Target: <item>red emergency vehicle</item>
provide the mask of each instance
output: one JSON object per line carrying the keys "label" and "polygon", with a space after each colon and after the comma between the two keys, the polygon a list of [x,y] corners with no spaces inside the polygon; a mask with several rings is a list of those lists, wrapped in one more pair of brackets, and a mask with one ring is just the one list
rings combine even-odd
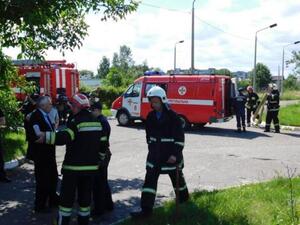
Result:
{"label": "red emergency vehicle", "polygon": [[[13,63],[18,69],[19,76],[25,76],[26,80],[29,81],[34,82],[37,88],[37,92],[41,95],[49,95],[55,102],[59,95],[64,95],[69,98],[79,91],[79,73],[73,64],[66,63],[66,60],[45,61],[23,60],[14,60]],[[15,87],[14,90],[18,99],[22,101],[25,99],[25,95],[20,88]]]}
{"label": "red emergency vehicle", "polygon": [[125,126],[138,119],[145,120],[151,108],[147,98],[147,91],[152,87],[156,85],[160,86],[166,91],[169,103],[172,109],[179,114],[183,122],[183,126],[187,128],[192,124],[200,126],[204,126],[206,123],[223,122],[230,120],[232,118],[233,112],[231,105],[231,98],[235,95],[234,86],[229,76],[219,75],[155,75],[153,76],[144,76],[139,78],[131,85],[129,87],[122,96],[118,97],[112,104],[112,113],[118,120],[119,124]]}

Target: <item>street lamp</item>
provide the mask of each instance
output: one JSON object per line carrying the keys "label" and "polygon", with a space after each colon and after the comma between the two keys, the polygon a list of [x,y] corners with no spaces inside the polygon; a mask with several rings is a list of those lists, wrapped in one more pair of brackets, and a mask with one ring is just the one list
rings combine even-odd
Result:
{"label": "street lamp", "polygon": [[176,45],[180,43],[183,43],[185,41],[183,40],[176,42],[174,46],[174,74],[176,70]]}
{"label": "street lamp", "polygon": [[288,44],[284,46],[283,46],[282,61],[282,74],[281,89],[281,93],[283,92],[283,88],[284,72],[285,71],[284,68],[285,64],[284,60],[285,56],[285,48],[289,46],[299,44],[300,42],[300,41],[296,41],[296,42]]}
{"label": "street lamp", "polygon": [[195,70],[194,65],[194,4],[196,0],[193,0],[192,9],[192,28],[191,43],[191,71],[192,75],[194,72],[194,68]]}
{"label": "street lamp", "polygon": [[273,24],[264,28],[260,29],[261,30],[256,31],[255,36],[255,45],[254,60],[254,67],[253,82],[253,88],[255,92],[256,86],[256,63],[257,47],[257,34],[261,31],[271,28],[275,27],[277,26],[276,22],[275,24]]}

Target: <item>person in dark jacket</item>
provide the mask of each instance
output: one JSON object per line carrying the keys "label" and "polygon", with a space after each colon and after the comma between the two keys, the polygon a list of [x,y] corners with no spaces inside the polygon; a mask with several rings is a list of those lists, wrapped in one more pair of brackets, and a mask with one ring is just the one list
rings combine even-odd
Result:
{"label": "person in dark jacket", "polygon": [[110,148],[109,141],[111,130],[111,128],[108,122],[106,117],[102,113],[102,105],[99,101],[94,103],[91,107],[92,114],[96,117],[101,124],[103,129],[103,135],[101,141],[105,150],[105,154],[100,154],[102,165],[99,165],[99,170],[95,178],[93,188],[93,194],[94,206],[93,215],[99,216],[105,213],[105,211],[112,211],[114,208],[111,191],[108,182],[108,168],[111,157],[111,153]]}
{"label": "person in dark jacket", "polygon": [[28,142],[26,155],[26,159],[31,160],[33,160],[33,157],[32,142],[28,140],[30,139],[27,137],[29,136],[28,131],[29,133],[29,128],[30,124],[29,123],[31,114],[36,108],[36,101],[38,100],[39,96],[37,93],[34,93],[26,98],[23,105],[22,106],[21,112],[23,113],[24,117],[24,126],[26,138],[27,142]]}
{"label": "person in dark jacket", "polygon": [[279,111],[280,107],[280,94],[279,92],[276,84],[270,84],[269,87],[269,92],[267,98],[267,112],[266,121],[265,132],[270,132],[270,128],[272,121],[273,121],[276,133],[280,133],[280,126],[278,116]]}
{"label": "person in dark jacket", "polygon": [[[152,212],[156,195],[158,178],[159,178],[160,174],[168,174],[172,182],[175,191],[176,189],[177,178],[176,173],[179,172],[179,197],[179,202],[183,203],[188,200],[189,196],[188,189],[183,174],[182,170],[184,166],[182,151],[184,147],[184,133],[181,121],[177,114],[167,106],[167,99],[165,91],[161,87],[155,86],[148,91],[147,96],[153,110],[148,115],[146,121],[146,138],[148,145],[148,153],[146,167],[146,173],[145,180],[142,191],[141,204],[141,211],[133,212],[131,214],[132,219],[141,219],[152,215]],[[178,167],[180,171],[176,171]]]}
{"label": "person in dark jacket", "polygon": [[63,180],[61,185],[59,211],[58,218],[58,225],[68,225],[71,217],[73,204],[76,198],[76,192],[79,206],[78,215],[78,225],[86,225],[89,223],[90,211],[90,206],[92,190],[94,176],[97,174],[99,167],[99,154],[105,154],[105,149],[102,145],[101,141],[102,135],[102,125],[92,114],[88,109],[90,107],[89,100],[82,94],[75,94],[71,100],[71,109],[73,113],[73,119],[67,124],[67,128],[58,132],[49,132],[43,133],[37,142],[41,143],[45,142],[51,145],[66,145],[66,152],[62,167]]}
{"label": "person in dark jacket", "polygon": [[244,89],[239,87],[238,94],[234,99],[234,106],[236,114],[237,126],[237,132],[241,132],[241,128],[243,128],[243,131],[246,132],[245,115],[245,108],[246,98],[244,94],[243,93]]}
{"label": "person in dark jacket", "polygon": [[58,206],[58,197],[56,191],[58,178],[55,149],[55,146],[43,143],[38,143],[36,142],[44,132],[50,131],[51,132],[55,132],[55,129],[52,124],[49,117],[49,112],[51,111],[52,105],[50,99],[46,96],[41,96],[37,101],[37,109],[31,114],[29,122],[28,135],[28,140],[31,144],[32,155],[34,163],[34,168],[36,183],[35,204],[34,208],[35,212],[50,212],[49,209]]}
{"label": "person in dark jacket", "polygon": [[[2,143],[2,137],[3,139],[2,134],[0,129],[0,182],[7,183],[11,182],[11,180],[7,177],[4,166],[3,149],[2,145],[1,141]],[[0,110],[0,126],[4,126],[6,124],[5,117],[1,109]]]}
{"label": "person in dark jacket", "polygon": [[253,91],[253,87],[252,86],[248,86],[247,89],[248,95],[247,93],[246,100],[246,104],[245,106],[247,110],[247,127],[250,127],[251,123],[251,118],[252,114],[254,114],[258,106],[259,102],[259,98],[257,94]]}

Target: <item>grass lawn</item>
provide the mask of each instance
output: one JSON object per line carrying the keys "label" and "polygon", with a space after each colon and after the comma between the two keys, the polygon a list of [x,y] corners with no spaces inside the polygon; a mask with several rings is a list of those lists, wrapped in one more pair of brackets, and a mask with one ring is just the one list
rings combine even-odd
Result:
{"label": "grass lawn", "polygon": [[0,137],[4,137],[2,140],[2,142],[3,148],[5,152],[4,155],[4,159],[5,161],[9,161],[25,155],[26,153],[27,144],[25,140],[25,135],[24,131],[9,131],[5,130],[4,132],[2,129],[2,136]]}
{"label": "grass lawn", "polygon": [[287,90],[285,91],[284,89],[283,95],[279,98],[282,100],[300,100],[300,91],[295,91]]}
{"label": "grass lawn", "polygon": [[[210,192],[206,191],[199,191],[192,194],[190,201],[180,206],[180,216],[176,221],[174,217],[175,207],[174,201],[165,203],[162,207],[158,208],[154,211],[154,216],[141,222],[136,222],[128,220],[119,224],[126,225],[142,224],[145,225],[231,225],[280,225],[299,224],[300,202],[300,178],[295,178],[291,180],[283,178],[278,178],[269,182],[249,185],[217,191]],[[291,199],[296,200],[296,204],[292,204]],[[291,194],[292,189],[294,198],[290,198]],[[296,208],[293,212],[292,205]],[[289,188],[292,183],[293,189]]]}
{"label": "grass lawn", "polygon": [[[300,126],[300,104],[292,104],[294,105],[290,105],[283,107],[281,107],[279,113],[279,120],[281,125],[294,126]],[[264,122],[266,119],[266,112],[264,112],[263,117]]]}
{"label": "grass lawn", "polygon": [[[280,96],[280,100],[300,100],[300,91],[292,90],[284,90],[283,94],[281,95]],[[260,99],[262,99],[262,97],[265,92],[264,93],[260,92],[258,94]]]}

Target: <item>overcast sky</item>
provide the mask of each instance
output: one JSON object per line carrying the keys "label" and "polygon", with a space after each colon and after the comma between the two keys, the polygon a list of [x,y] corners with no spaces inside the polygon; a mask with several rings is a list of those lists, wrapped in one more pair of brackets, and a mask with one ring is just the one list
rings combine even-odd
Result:
{"label": "overcast sky", "polygon": [[[278,75],[278,65],[281,65],[283,45],[300,40],[300,0],[294,0],[201,0],[195,0],[195,65],[196,69],[219,68],[227,68],[233,71],[243,70],[248,71],[253,68],[254,48],[254,36],[256,31],[274,23],[279,24],[275,28],[264,30],[258,34],[258,42],[257,62],[262,62],[270,68],[273,75]],[[58,51],[48,51],[46,59],[65,59],[69,62],[76,62],[78,69],[88,69],[96,72],[100,59],[104,56],[112,58],[113,52],[119,51],[119,46],[124,44],[129,46],[132,50],[135,63],[141,63],[146,60],[149,66],[162,68],[164,70],[173,69],[174,43],[184,39],[184,43],[177,45],[177,67],[184,69],[190,68],[191,62],[191,12],[192,0],[144,0],[137,10],[124,20],[116,22],[112,21],[100,22],[101,15],[88,15],[86,19],[90,26],[89,35],[84,41],[81,49],[66,53],[65,58]],[[292,50],[300,50],[300,44],[286,48],[286,60],[290,57]],[[5,49],[6,53],[15,59],[18,49]],[[284,74],[288,74],[288,68]]]}

